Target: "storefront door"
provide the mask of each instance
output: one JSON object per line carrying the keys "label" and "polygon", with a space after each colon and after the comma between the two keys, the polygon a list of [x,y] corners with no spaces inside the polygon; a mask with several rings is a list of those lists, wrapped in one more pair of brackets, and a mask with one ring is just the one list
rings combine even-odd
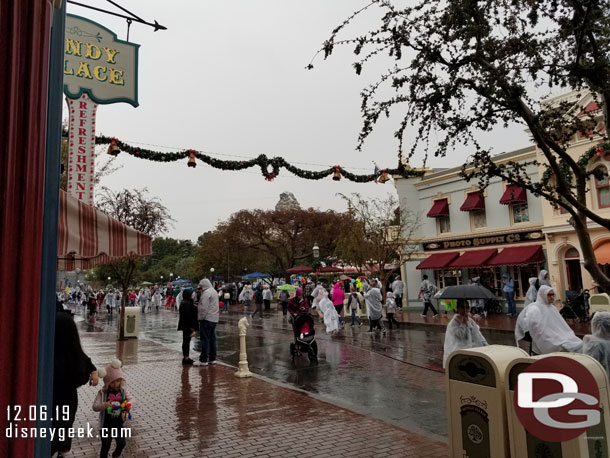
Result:
{"label": "storefront door", "polygon": [[582,278],[581,265],[578,251],[574,248],[570,248],[565,255],[565,269],[567,278],[567,282],[568,290],[573,291],[581,291],[583,287]]}

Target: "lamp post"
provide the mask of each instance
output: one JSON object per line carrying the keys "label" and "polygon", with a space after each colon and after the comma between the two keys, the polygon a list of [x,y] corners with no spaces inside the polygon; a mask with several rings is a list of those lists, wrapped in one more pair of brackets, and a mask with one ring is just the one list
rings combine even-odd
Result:
{"label": "lamp post", "polygon": [[170,283],[171,283],[173,279],[173,275],[174,275],[171,271],[169,275],[170,279]]}
{"label": "lamp post", "polygon": [[162,285],[163,283],[163,277],[164,279],[163,275],[160,275],[160,281]]}

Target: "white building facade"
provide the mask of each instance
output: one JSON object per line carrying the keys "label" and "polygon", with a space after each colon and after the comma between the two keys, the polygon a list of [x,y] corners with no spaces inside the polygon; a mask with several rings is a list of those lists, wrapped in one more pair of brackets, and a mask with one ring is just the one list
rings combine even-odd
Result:
{"label": "white building facade", "polygon": [[[406,302],[408,306],[422,306],[418,296],[420,283],[424,274],[440,288],[451,285],[470,284],[472,277],[481,277],[481,282],[497,293],[498,298],[502,297],[502,275],[508,273],[515,281],[515,299],[521,301],[528,288],[528,279],[546,268],[546,253],[542,204],[540,199],[524,189],[508,185],[498,178],[492,178],[488,187],[482,191],[478,188],[476,181],[466,182],[460,174],[461,167],[441,170],[430,170],[422,177],[410,178],[394,177],[401,209],[406,209],[411,217],[417,219],[419,224],[412,241],[406,241],[411,245],[416,244],[417,250],[404,250],[411,253],[408,259],[402,258],[401,275],[407,286]],[[510,161],[524,162],[536,159],[536,148],[533,146],[496,156],[494,160],[499,163]],[[527,173],[534,182],[538,181],[539,171],[537,165],[528,165]]]}

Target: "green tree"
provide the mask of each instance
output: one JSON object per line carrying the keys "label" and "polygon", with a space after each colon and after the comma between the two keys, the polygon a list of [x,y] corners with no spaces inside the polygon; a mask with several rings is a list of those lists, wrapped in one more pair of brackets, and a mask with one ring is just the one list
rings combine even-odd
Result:
{"label": "green tree", "polygon": [[[610,2],[595,0],[492,0],[485,2],[473,0],[415,0],[396,7],[397,2],[382,0],[373,2],[355,13],[334,29],[323,47],[324,57],[330,56],[339,44],[353,45],[357,59],[352,66],[359,75],[371,59],[388,56],[395,64],[374,83],[362,91],[362,108],[363,123],[359,138],[360,148],[380,118],[400,113],[396,137],[398,141],[399,161],[403,160],[403,139],[408,129],[413,143],[404,159],[409,159],[417,151],[442,157],[465,145],[472,151],[472,162],[465,165],[463,174],[466,179],[478,179],[484,188],[493,176],[525,188],[567,212],[578,237],[583,254],[585,268],[604,289],[610,290],[610,280],[600,269],[596,262],[587,224],[591,221],[610,231],[610,221],[586,206],[592,174],[600,174],[587,168],[593,153],[575,160],[568,152],[570,141],[576,134],[591,136],[600,122],[603,140],[607,140],[610,94]],[[483,147],[477,135],[515,123],[528,129],[543,155],[550,172],[539,182],[532,182],[526,172],[526,164],[513,162],[495,164],[490,148]],[[600,109],[586,113],[586,108],[569,103],[545,104],[543,98],[557,88],[570,88],[593,94]],[[378,7],[381,13],[379,25],[366,33],[353,37],[340,37],[355,18]],[[610,151],[610,144],[604,143],[601,150]]]}

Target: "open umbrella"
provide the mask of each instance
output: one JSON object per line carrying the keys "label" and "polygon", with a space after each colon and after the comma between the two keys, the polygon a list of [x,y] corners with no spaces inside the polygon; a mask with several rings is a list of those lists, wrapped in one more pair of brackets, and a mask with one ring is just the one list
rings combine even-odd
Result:
{"label": "open umbrella", "polygon": [[145,281],[144,281],[140,283],[140,285],[149,286],[153,284],[153,283]]}
{"label": "open umbrella", "polygon": [[353,279],[351,277],[344,275],[342,275],[339,277],[341,281],[349,280]]}
{"label": "open umbrella", "polygon": [[292,285],[288,284],[284,284],[277,287],[277,290],[293,291],[297,290],[295,289],[297,288]]}
{"label": "open umbrella", "polygon": [[434,297],[438,299],[495,299],[496,297],[491,291],[486,288],[479,285],[471,284],[473,285],[467,285],[449,286],[439,291]]}
{"label": "open umbrella", "polygon": [[254,272],[243,276],[242,278],[247,279],[252,279],[267,278],[272,277],[268,274],[267,274],[259,272]]}

